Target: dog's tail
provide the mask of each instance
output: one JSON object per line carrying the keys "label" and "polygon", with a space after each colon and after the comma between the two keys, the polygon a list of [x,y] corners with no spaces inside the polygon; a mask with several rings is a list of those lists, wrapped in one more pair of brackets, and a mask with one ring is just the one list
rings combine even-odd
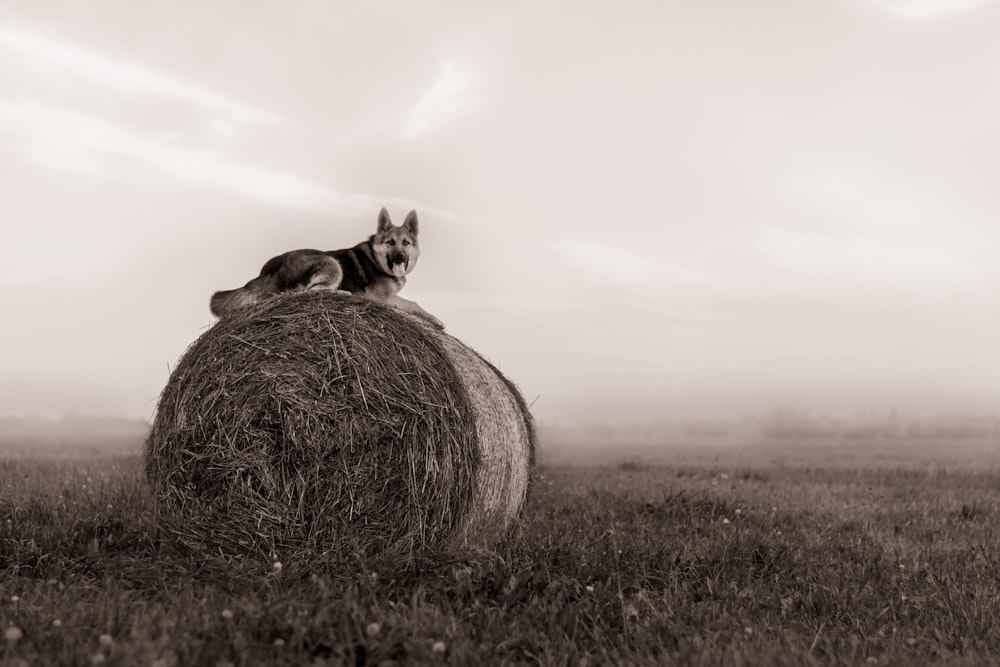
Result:
{"label": "dog's tail", "polygon": [[230,314],[234,311],[253,304],[259,300],[257,295],[252,291],[245,287],[232,290],[220,291],[215,292],[210,299],[210,309],[213,315],[217,317],[222,318]]}

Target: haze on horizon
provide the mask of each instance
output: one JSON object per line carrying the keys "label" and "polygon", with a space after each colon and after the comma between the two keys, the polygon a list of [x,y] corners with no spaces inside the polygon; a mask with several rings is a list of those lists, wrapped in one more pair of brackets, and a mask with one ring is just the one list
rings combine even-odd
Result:
{"label": "haze on horizon", "polygon": [[270,256],[298,247],[346,248],[371,234],[381,205],[399,222],[411,207],[420,213],[423,256],[405,291],[517,382],[540,419],[620,422],[677,415],[734,416],[781,406],[823,411],[993,412],[1000,401],[1000,275],[999,117],[1000,3],[994,0],[845,0],[615,4],[517,0],[487,9],[457,2],[248,3],[225,0],[200,4],[10,0],[0,7],[0,292],[0,414],[85,412],[149,418],[173,363],[212,320],[206,304],[213,290],[241,286]]}

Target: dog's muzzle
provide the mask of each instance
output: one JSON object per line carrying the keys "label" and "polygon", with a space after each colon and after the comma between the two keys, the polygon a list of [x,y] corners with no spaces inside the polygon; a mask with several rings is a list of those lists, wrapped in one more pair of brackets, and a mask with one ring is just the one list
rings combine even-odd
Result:
{"label": "dog's muzzle", "polygon": [[404,253],[396,253],[387,257],[387,263],[391,273],[398,277],[405,275],[408,265],[408,256]]}

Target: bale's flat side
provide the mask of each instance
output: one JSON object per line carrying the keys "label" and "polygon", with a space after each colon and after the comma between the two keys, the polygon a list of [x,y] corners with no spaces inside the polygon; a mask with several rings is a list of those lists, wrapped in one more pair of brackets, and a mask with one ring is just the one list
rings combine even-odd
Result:
{"label": "bale's flat side", "polygon": [[530,416],[517,389],[490,364],[470,348],[448,334],[438,334],[438,339],[462,380],[475,425],[481,460],[475,479],[475,491],[464,524],[456,534],[455,542],[461,544],[488,545],[503,537],[514,525],[521,515],[527,495],[534,452],[533,431]]}
{"label": "bale's flat side", "polygon": [[[529,470],[534,468],[537,461],[537,438],[532,415],[520,389],[495,366],[488,360],[477,352],[477,356],[479,356],[483,363],[487,365],[506,386],[517,405],[523,418],[527,430],[529,449]],[[530,491],[530,480],[529,482],[529,493]]]}

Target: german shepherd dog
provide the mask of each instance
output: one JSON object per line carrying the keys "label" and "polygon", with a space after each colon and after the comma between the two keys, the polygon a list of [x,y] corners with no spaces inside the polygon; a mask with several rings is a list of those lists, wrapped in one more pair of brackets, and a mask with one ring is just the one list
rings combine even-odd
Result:
{"label": "german shepherd dog", "polygon": [[210,299],[210,312],[221,318],[272,295],[321,289],[362,295],[424,318],[439,328],[444,329],[443,323],[416,303],[397,295],[406,282],[406,276],[414,269],[419,255],[417,213],[411,210],[400,227],[393,225],[384,207],[379,214],[376,232],[368,240],[348,249],[325,251],[307,249],[290,251],[272,258],[263,267],[258,275],[241,288],[216,292]]}

